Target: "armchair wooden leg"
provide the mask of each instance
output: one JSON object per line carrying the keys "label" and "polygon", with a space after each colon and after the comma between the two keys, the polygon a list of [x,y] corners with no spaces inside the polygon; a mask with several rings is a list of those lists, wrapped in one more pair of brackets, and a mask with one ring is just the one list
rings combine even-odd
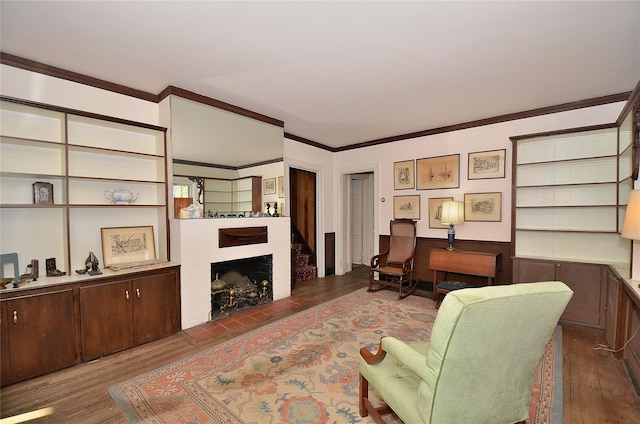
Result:
{"label": "armchair wooden leg", "polygon": [[365,405],[365,400],[368,396],[368,381],[359,373],[359,412],[361,417],[365,417],[369,415]]}

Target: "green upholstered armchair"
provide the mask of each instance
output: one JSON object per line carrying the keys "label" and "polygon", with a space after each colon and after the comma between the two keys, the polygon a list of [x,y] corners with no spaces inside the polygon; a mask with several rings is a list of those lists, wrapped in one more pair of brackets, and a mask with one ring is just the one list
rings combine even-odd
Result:
{"label": "green upholstered armchair", "polygon": [[[464,289],[452,292],[446,296],[438,312],[429,342],[407,344],[393,337],[383,337],[376,355],[362,347],[359,363],[360,379],[360,416],[366,416],[370,413],[377,423],[384,423],[379,415],[393,411],[407,424],[427,423],[434,424],[510,424],[528,420],[531,389],[536,370],[558,321],[573,293],[563,282],[540,282]],[[369,399],[369,384],[386,403],[376,409]]]}

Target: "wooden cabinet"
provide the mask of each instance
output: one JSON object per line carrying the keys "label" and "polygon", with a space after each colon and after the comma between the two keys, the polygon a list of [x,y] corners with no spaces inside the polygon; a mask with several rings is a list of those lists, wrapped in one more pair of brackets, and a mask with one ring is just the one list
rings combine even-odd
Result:
{"label": "wooden cabinet", "polygon": [[524,258],[515,257],[513,261],[513,275],[515,283],[550,281],[562,281],[574,291],[573,296],[561,318],[562,321],[604,329],[606,320],[605,309],[607,298],[608,276],[608,266],[605,265],[560,261]]}
{"label": "wooden cabinet", "polygon": [[169,272],[136,278],[129,280],[89,286],[80,288],[80,309],[81,319],[82,357],[84,361],[90,360],[175,333],[179,330],[179,288],[176,282],[176,274]]}
{"label": "wooden cabinet", "polygon": [[21,296],[2,302],[2,385],[13,383],[73,365],[76,361],[76,347],[74,329],[75,318],[73,304],[73,292],[70,288],[43,294],[27,295]]}
{"label": "wooden cabinet", "polygon": [[[620,276],[610,269],[608,274],[606,300],[605,315],[605,339],[609,347],[615,350],[622,348],[624,334],[624,320],[621,313],[623,310],[623,290],[622,288],[623,282]],[[619,357],[621,354],[617,352],[614,354]]]}
{"label": "wooden cabinet", "polygon": [[174,264],[118,273],[106,270],[103,275],[56,285],[40,285],[36,282],[25,288],[3,290],[0,298],[1,382],[3,386],[70,366],[78,362],[90,360],[178,332],[181,328],[180,311],[180,291],[179,266]]}

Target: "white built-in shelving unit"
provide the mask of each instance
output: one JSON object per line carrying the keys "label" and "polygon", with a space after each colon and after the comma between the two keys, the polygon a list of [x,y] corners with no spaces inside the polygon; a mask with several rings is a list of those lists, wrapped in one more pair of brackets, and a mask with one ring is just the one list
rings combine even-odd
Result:
{"label": "white built-in shelving unit", "polygon": [[[157,259],[168,258],[167,231],[166,141],[164,128],[47,106],[3,99],[1,103],[0,142],[0,218],[1,224],[0,253],[18,253],[22,272],[31,259],[39,259],[41,276],[45,273],[45,258],[56,258],[58,268],[70,275],[77,269],[84,269],[88,252],[94,252],[103,267],[101,227],[153,226]],[[34,203],[34,186],[37,181],[53,184],[53,203]],[[104,193],[123,188],[137,195],[136,200],[127,205],[112,204]]]}
{"label": "white built-in shelving unit", "polygon": [[514,145],[515,168],[514,197],[515,255],[521,257],[532,257],[552,259],[596,261],[606,263],[623,263],[629,260],[629,242],[621,238],[619,233],[629,192],[632,188],[631,171],[631,123],[625,121],[620,130],[614,125],[597,128],[577,129],[550,135],[526,137],[515,140]]}

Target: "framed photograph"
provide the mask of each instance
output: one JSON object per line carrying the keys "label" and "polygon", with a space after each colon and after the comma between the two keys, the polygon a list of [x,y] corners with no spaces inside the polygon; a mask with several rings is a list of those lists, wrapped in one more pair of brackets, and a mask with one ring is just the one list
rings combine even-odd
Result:
{"label": "framed photograph", "polygon": [[394,214],[394,219],[404,219],[402,218],[420,220],[420,195],[407,195],[405,196],[394,196],[393,200]]}
{"label": "framed photograph", "polygon": [[487,193],[467,193],[464,195],[465,213],[465,221],[501,222],[502,200],[502,192],[489,192]]}
{"label": "framed photograph", "polygon": [[137,262],[156,259],[154,233],[153,226],[134,226],[132,227],[117,227],[101,228],[102,243],[104,266],[107,267],[118,264]]}
{"label": "framed photograph", "polygon": [[416,171],[417,175],[416,188],[420,190],[429,189],[459,188],[459,154],[429,158],[418,159],[416,162]]}
{"label": "framed photograph", "polygon": [[279,176],[278,179],[278,197],[280,198],[284,198],[285,196],[285,189],[284,176]]}
{"label": "framed photograph", "polygon": [[50,205],[54,203],[53,196],[53,184],[46,182],[34,182],[33,185],[33,198],[34,204],[50,204]]}
{"label": "framed photograph", "polygon": [[482,179],[505,178],[505,161],[506,149],[499,150],[488,151],[468,153],[468,180]]}
{"label": "framed photograph", "polygon": [[276,194],[276,178],[268,178],[270,179],[265,179],[263,182],[264,186],[263,189],[263,194],[265,195]]}
{"label": "framed photograph", "polygon": [[415,189],[415,177],[414,160],[406,160],[408,161],[394,162],[394,190],[411,189]]}
{"label": "framed photograph", "polygon": [[446,201],[452,201],[454,197],[445,197],[441,198],[428,198],[429,216],[429,228],[436,228],[440,229],[444,228],[448,228],[448,225],[441,224],[442,204]]}

